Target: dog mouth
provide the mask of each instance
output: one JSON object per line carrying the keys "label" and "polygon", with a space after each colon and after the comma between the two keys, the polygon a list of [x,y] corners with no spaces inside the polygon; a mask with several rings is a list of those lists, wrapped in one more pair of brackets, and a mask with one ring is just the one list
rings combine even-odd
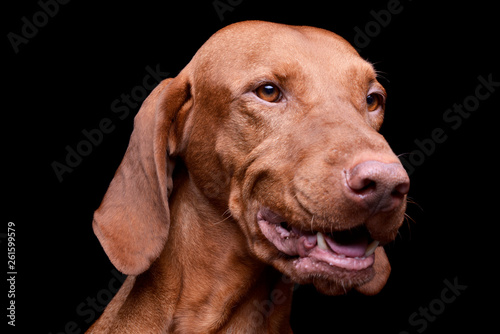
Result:
{"label": "dog mouth", "polygon": [[381,242],[372,239],[368,230],[363,224],[351,229],[340,231],[321,231],[312,229],[306,230],[293,226],[286,222],[285,218],[263,206],[257,213],[257,222],[264,236],[281,252],[292,259],[297,272],[304,274],[319,275],[326,277],[339,276],[352,279],[356,276],[367,276],[360,274],[372,268],[375,258],[375,250]]}

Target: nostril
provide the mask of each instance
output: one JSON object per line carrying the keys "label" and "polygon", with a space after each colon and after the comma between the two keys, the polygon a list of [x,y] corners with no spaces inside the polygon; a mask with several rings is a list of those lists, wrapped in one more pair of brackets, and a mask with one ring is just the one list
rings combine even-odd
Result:
{"label": "nostril", "polygon": [[359,171],[354,169],[347,175],[347,184],[352,191],[359,194],[372,190],[376,189],[376,181],[372,179],[367,175],[361,175],[365,173],[359,173]]}
{"label": "nostril", "polygon": [[406,195],[409,191],[409,180],[407,176],[405,180],[400,183],[396,185],[392,193],[392,195],[397,196],[402,196]]}
{"label": "nostril", "polygon": [[370,179],[366,178],[367,179],[362,179],[357,182],[357,184],[353,185],[354,184],[349,184],[350,188],[356,193],[358,194],[362,194],[374,191],[376,191],[377,186],[376,182]]}

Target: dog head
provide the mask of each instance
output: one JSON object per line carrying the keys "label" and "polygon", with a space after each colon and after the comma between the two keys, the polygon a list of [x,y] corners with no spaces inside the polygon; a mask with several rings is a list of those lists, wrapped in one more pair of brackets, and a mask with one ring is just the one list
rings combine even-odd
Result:
{"label": "dog head", "polygon": [[94,229],[112,262],[125,273],[137,274],[145,270],[159,254],[168,237],[169,221],[168,197],[171,190],[174,161],[180,159],[189,172],[190,179],[213,206],[230,212],[234,223],[239,226],[251,255],[272,266],[299,283],[312,283],[324,294],[339,294],[354,288],[366,294],[375,294],[383,287],[390,273],[390,265],[382,247],[393,240],[404,218],[409,181],[407,174],[385,140],[378,132],[383,120],[386,94],[371,64],[363,60],[349,43],[331,32],[311,27],[296,27],[256,21],[249,21],[228,26],[211,37],[176,78],[163,81],[144,103],[135,121],[135,126],[127,152],[94,219]]}

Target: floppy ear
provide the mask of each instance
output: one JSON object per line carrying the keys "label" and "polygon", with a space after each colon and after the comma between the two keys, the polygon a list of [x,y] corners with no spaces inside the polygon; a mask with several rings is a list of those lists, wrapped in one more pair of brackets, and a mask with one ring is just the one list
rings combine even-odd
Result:
{"label": "floppy ear", "polygon": [[180,75],[174,79],[166,79],[155,88],[144,102],[134,121],[134,129],[125,155],[113,178],[101,204],[94,214],[93,229],[101,244],[114,266],[123,273],[130,275],[137,275],[145,271],[161,252],[168,237],[170,216],[168,197],[172,190],[172,178],[173,164],[168,155],[168,137],[171,124],[179,112],[184,114],[191,104],[186,102],[190,99],[188,80]]}
{"label": "floppy ear", "polygon": [[376,294],[380,292],[385,285],[389,277],[391,271],[391,267],[387,256],[383,247],[379,246],[375,251],[375,261],[373,265],[374,266],[375,274],[372,280],[356,288],[357,291],[363,294],[371,296]]}

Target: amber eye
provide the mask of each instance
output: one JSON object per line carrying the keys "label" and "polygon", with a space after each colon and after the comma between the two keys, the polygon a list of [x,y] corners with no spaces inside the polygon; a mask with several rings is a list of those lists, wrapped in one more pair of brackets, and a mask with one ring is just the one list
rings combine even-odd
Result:
{"label": "amber eye", "polygon": [[371,112],[376,110],[384,104],[384,99],[382,95],[375,93],[371,93],[373,94],[369,94],[366,98],[367,109]]}
{"label": "amber eye", "polygon": [[279,89],[274,85],[269,83],[267,83],[258,87],[255,91],[256,95],[261,99],[268,102],[277,102],[281,97],[281,93]]}

